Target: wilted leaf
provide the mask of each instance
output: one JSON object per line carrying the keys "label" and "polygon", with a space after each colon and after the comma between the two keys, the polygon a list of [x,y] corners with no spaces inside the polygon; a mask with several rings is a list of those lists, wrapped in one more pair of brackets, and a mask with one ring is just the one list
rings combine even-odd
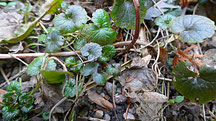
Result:
{"label": "wilted leaf", "polygon": [[92,20],[94,23],[94,25],[98,25],[102,27],[101,28],[111,27],[110,26],[110,19],[108,14],[105,10],[101,9],[99,9],[95,11],[92,16],[93,16],[92,19]]}
{"label": "wilted leaf", "polygon": [[168,28],[168,26],[171,21],[172,20],[176,17],[175,16],[168,14],[164,14],[166,15],[159,16],[155,21],[156,25],[160,27],[160,28],[164,30]]}
{"label": "wilted leaf", "polygon": [[87,63],[81,70],[81,74],[85,76],[87,76],[96,72],[97,72],[97,71],[99,64],[95,62],[91,63]]}
{"label": "wilted leaf", "polygon": [[[164,12],[166,12],[171,9],[180,8],[180,6],[174,6],[176,5],[166,3],[167,0],[159,0],[161,1],[157,2],[158,3],[154,5],[147,9],[146,15],[145,18],[147,20],[151,20],[155,17],[157,17],[161,15],[162,14],[160,10],[159,11],[158,7]],[[175,13],[171,15],[177,14]]]}
{"label": "wilted leaf", "polygon": [[[26,71],[28,75],[33,76],[37,75],[38,74],[39,74],[43,60],[43,58],[45,57],[41,56],[39,57],[38,57],[31,62],[28,66]],[[52,58],[48,63],[46,69],[47,70],[55,70],[56,68],[56,64]],[[46,62],[48,59],[49,58],[46,58]]]}
{"label": "wilted leaf", "polygon": [[193,15],[186,15],[184,16],[178,17],[173,20],[169,25],[169,27],[173,33],[180,33],[180,40],[184,42],[194,43],[198,43],[203,42],[205,38],[207,38],[212,37],[215,32],[215,25],[213,21],[203,16]]}
{"label": "wilted leaf", "polygon": [[98,84],[105,84],[106,82],[106,75],[105,74],[95,73],[93,75],[93,81],[94,81]]}
{"label": "wilted leaf", "polygon": [[73,45],[75,46],[73,47],[77,50],[80,50],[87,42],[85,37],[81,37],[77,39],[76,39]]}
{"label": "wilted leaf", "polygon": [[58,30],[61,32],[65,33],[74,32],[79,29],[80,29],[84,26],[87,21],[87,14],[85,10],[85,9],[80,6],[74,5],[70,5],[72,6],[69,6],[65,13],[60,13],[62,14],[57,15],[53,21],[54,25],[57,29]]}
{"label": "wilted leaf", "polygon": [[216,90],[215,92],[216,84],[216,71],[215,69],[210,67],[202,66],[199,72],[200,72],[200,74],[199,76],[195,73],[187,69],[187,67],[185,63],[183,62],[179,62],[175,67],[172,74],[175,76],[176,80],[177,81],[173,81],[173,84],[178,92],[180,93],[186,98],[192,101],[197,102],[200,104],[205,103],[214,99],[216,99],[216,94],[215,96]]}
{"label": "wilted leaf", "polygon": [[44,70],[40,71],[40,72],[46,80],[48,82],[46,83],[53,84],[60,83],[64,81],[66,77],[67,74],[73,76],[73,74],[68,72],[63,72],[53,71],[49,71]]}
{"label": "wilted leaf", "polygon": [[16,81],[12,81],[12,83],[11,81],[8,87],[7,86],[7,91],[10,92],[16,91],[14,92],[18,95],[21,94],[22,88],[21,84],[20,83]]}
{"label": "wilted leaf", "polygon": [[94,102],[98,105],[102,106],[102,107],[112,110],[113,109],[113,105],[107,100],[106,100],[101,96],[99,95],[95,92],[89,90],[87,91],[88,97],[89,99]]}
{"label": "wilted leaf", "polygon": [[[47,7],[44,9],[42,10],[44,10],[43,14],[42,14],[32,22],[26,23],[28,24],[18,25],[13,25],[16,27],[14,31],[13,29],[13,34],[12,34],[6,38],[1,38],[0,36],[0,44],[1,42],[12,43],[17,42],[22,40],[26,38],[32,31],[36,24],[47,14],[53,13],[54,8],[55,10],[58,5],[56,4],[60,2],[63,0],[51,0],[47,1],[47,2],[45,6]],[[7,36],[8,33],[4,31],[4,35]],[[0,29],[2,28],[0,25]],[[11,27],[13,27],[12,25]]]}
{"label": "wilted leaf", "polygon": [[46,1],[45,5],[44,3],[40,10],[40,14],[45,14],[43,13],[49,14],[53,14],[57,12],[58,6],[59,8],[63,0],[46,0]]}
{"label": "wilted leaf", "polygon": [[89,42],[93,42],[97,43],[101,45],[107,45],[112,43],[116,40],[117,32],[111,28],[107,27],[108,28],[99,28],[98,26],[91,24],[87,26],[86,29],[85,33],[86,37],[86,40]]}
{"label": "wilted leaf", "polygon": [[87,43],[81,50],[81,51],[82,56],[88,56],[88,60],[90,60],[97,59],[102,53],[102,49],[100,45],[96,43]]}
{"label": "wilted leaf", "polygon": [[64,40],[62,35],[61,37],[61,33],[55,30],[56,31],[51,31],[47,36],[47,44],[46,42],[47,47],[46,48],[46,52],[51,53],[55,52],[59,50],[60,50],[60,45],[61,47],[64,43]]}
{"label": "wilted leaf", "polygon": [[[135,9],[132,1],[130,0],[115,0],[114,7],[112,11],[111,12],[111,17],[115,22],[118,27],[129,29],[135,29],[136,19]],[[141,15],[140,19],[140,23],[142,23],[144,19],[146,12],[147,9],[145,5],[146,0],[139,0],[140,6],[140,15]]]}

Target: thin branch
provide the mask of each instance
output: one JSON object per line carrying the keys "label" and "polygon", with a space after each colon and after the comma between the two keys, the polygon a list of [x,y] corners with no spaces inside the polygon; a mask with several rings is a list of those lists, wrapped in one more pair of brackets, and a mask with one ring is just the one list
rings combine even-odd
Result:
{"label": "thin branch", "polygon": [[135,33],[134,37],[132,41],[123,52],[122,54],[123,54],[127,53],[130,49],[131,48],[132,48],[134,44],[135,44],[137,39],[138,39],[139,35],[140,25],[140,4],[138,0],[132,0],[135,8],[136,18],[136,24]]}

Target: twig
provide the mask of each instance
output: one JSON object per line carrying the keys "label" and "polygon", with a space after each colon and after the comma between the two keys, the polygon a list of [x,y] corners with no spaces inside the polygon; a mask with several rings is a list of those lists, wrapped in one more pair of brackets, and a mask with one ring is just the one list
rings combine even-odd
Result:
{"label": "twig", "polygon": [[5,80],[8,84],[9,86],[10,83],[6,75],[5,74],[3,68],[2,70],[2,65],[0,68],[0,71]]}
{"label": "twig", "polygon": [[9,81],[11,81],[25,73],[25,72],[27,68],[28,67],[24,67],[21,71],[12,77],[9,78]]}
{"label": "twig", "polygon": [[139,36],[140,24],[140,4],[138,0],[132,0],[135,8],[136,18],[136,24],[135,33],[134,37],[132,41],[123,52],[122,54],[128,53],[127,52],[130,50],[131,46],[132,48],[135,43],[136,43],[136,39],[137,40]]}
{"label": "twig", "polygon": [[130,106],[130,103],[127,107],[125,115],[125,119],[127,119],[128,114]]}
{"label": "twig", "polygon": [[56,107],[60,105],[62,103],[68,98],[66,97],[65,97],[62,99],[57,103],[56,103],[50,111],[49,116],[49,121],[52,121],[51,117],[52,113]]}
{"label": "twig", "polygon": [[115,93],[114,90],[114,86],[115,80],[113,80],[113,84],[112,87],[113,85],[112,91],[113,105],[113,110],[117,121],[119,121],[116,111],[116,107],[114,93]]}
{"label": "twig", "polygon": [[28,64],[19,58],[11,54],[8,55],[10,55],[14,58],[18,60],[25,65],[28,66]]}

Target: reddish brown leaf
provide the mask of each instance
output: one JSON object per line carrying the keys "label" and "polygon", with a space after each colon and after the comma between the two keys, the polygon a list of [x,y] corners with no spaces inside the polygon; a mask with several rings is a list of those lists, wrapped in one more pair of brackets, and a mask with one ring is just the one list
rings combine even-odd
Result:
{"label": "reddish brown leaf", "polygon": [[108,100],[106,100],[101,96],[96,93],[96,92],[88,90],[87,95],[88,93],[88,98],[95,103],[105,108],[112,110],[113,108],[112,102],[111,104]]}

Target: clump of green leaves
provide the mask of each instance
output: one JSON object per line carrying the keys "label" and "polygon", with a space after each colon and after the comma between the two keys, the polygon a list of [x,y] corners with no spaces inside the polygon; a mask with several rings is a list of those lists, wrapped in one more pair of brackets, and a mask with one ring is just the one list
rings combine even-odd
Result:
{"label": "clump of green leaves", "polygon": [[8,121],[16,120],[20,120],[25,121],[28,117],[28,112],[33,108],[33,104],[34,100],[33,96],[27,93],[22,93],[22,88],[20,83],[16,81],[12,81],[8,87],[7,89],[7,93],[3,94],[2,97],[3,104],[2,111],[2,115],[5,120],[10,120]]}
{"label": "clump of green leaves", "polygon": [[184,98],[183,96],[179,96],[175,97],[175,99],[170,99],[169,102],[170,104],[179,103],[183,102]]}

